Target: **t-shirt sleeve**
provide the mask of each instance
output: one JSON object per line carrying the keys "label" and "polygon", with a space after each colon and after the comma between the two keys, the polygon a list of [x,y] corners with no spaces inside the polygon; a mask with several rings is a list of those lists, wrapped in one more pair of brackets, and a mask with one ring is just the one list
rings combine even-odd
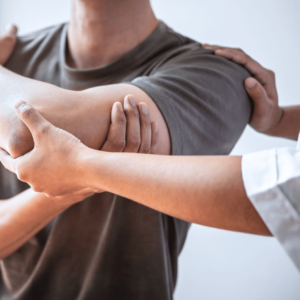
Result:
{"label": "t-shirt sleeve", "polygon": [[244,80],[251,75],[243,67],[220,57],[215,56],[212,51],[201,48],[200,44],[194,43],[182,47],[162,59],[151,72],[148,76],[138,77],[131,82],[149,95],[159,108],[168,126],[171,138],[173,155],[222,155],[229,154],[242,133],[250,118],[252,106],[243,84]]}

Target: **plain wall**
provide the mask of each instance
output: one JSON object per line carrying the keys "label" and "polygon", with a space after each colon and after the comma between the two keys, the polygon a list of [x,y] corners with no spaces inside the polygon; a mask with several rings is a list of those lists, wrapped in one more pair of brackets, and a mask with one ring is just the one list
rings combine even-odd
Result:
{"label": "plain wall", "polygon": [[[276,72],[279,96],[281,105],[299,104],[300,60],[299,56],[300,42],[300,0],[253,0],[249,1],[233,0],[212,0],[208,1],[198,0],[152,0],[153,6],[157,16],[176,30],[203,43],[205,42],[242,48],[262,64]],[[215,300],[219,299],[232,300],[300,300],[300,275],[275,239],[229,232],[193,225],[189,233],[188,239],[180,258],[178,283],[175,295],[176,300],[196,299]],[[19,25],[21,34],[60,22],[68,20],[70,0],[53,0],[49,1],[33,0],[0,0],[0,28],[11,21]],[[233,154],[241,154],[279,146],[295,147],[295,143],[282,139],[267,137],[247,128],[245,132],[233,151]]]}

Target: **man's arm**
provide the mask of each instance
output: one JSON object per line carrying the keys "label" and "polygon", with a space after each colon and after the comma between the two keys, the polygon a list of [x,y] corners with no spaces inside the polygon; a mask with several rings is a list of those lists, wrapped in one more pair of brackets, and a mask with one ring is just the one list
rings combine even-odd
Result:
{"label": "man's arm", "polygon": [[78,193],[60,197],[52,198],[47,197],[46,195],[34,192],[31,188],[8,200],[0,200],[0,260],[1,260],[7,257],[17,250],[58,215],[75,203],[83,200],[93,194],[94,192],[90,190],[83,190]]}
{"label": "man's arm", "polygon": [[[144,102],[148,105],[149,112],[145,110],[145,115],[150,114],[151,118],[151,122],[156,121],[158,125],[160,133],[160,139],[157,150],[158,154],[170,154],[171,149],[169,133],[165,122],[159,110],[149,96],[139,88],[129,84],[118,84],[94,88],[80,92],[69,91],[44,83],[22,77],[11,72],[0,66],[0,147],[4,149],[14,157],[17,157],[26,153],[33,148],[33,140],[31,134],[23,123],[19,120],[14,111],[14,103],[18,100],[25,100],[34,107],[48,120],[56,126],[65,130],[71,133],[81,140],[86,146],[96,149],[100,149],[107,136],[108,129],[110,124],[110,113],[114,102],[118,101],[123,103],[126,95],[131,94],[138,100],[137,104]],[[139,141],[139,135],[128,142],[128,149],[135,149]]]}
{"label": "man's arm", "polygon": [[245,81],[245,87],[248,93],[254,101],[254,111],[249,124],[257,131],[268,135],[297,140],[300,129],[300,106],[294,106],[280,107],[278,104],[278,96],[277,92],[274,72],[264,68],[257,62],[240,49],[208,45],[204,45],[205,48],[215,50],[215,55],[220,56],[233,61],[244,66],[253,76],[255,78],[247,78]]}

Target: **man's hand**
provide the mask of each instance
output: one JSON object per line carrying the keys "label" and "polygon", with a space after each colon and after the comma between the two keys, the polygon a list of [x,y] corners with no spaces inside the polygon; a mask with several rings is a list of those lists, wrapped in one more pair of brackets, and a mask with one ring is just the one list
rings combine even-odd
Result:
{"label": "man's hand", "polygon": [[7,62],[13,51],[16,43],[16,38],[18,29],[17,28],[15,25],[11,25],[7,27],[4,33],[0,35],[0,65],[4,65]]}
{"label": "man's hand", "polygon": [[[0,150],[0,160],[7,169],[17,174],[18,178],[22,181],[29,183],[34,191],[44,193],[52,197],[63,195],[76,192],[84,189],[89,186],[85,179],[85,171],[81,165],[82,157],[91,150],[81,143],[80,140],[67,132],[52,125],[37,112],[34,108],[22,101],[16,104],[16,111],[18,115],[28,128],[33,136],[35,145],[33,150],[21,157],[14,159],[3,150]],[[158,142],[158,128],[155,122],[151,123],[147,105],[141,102],[138,107],[133,96],[126,96],[124,103],[125,113],[122,105],[118,102],[113,105],[111,116],[111,125],[107,139],[101,150],[112,152],[120,152],[124,151],[128,152],[155,153]]]}
{"label": "man's hand", "polygon": [[207,49],[211,49],[215,50],[215,55],[223,57],[242,65],[252,74],[254,78],[250,77],[245,80],[245,87],[248,93],[254,102],[254,109],[252,117],[249,124],[256,130],[262,133],[274,135],[273,131],[280,122],[283,115],[283,109],[278,104],[278,96],[277,92],[274,72],[264,68],[258,63],[240,49],[238,49],[208,45],[202,46]]}

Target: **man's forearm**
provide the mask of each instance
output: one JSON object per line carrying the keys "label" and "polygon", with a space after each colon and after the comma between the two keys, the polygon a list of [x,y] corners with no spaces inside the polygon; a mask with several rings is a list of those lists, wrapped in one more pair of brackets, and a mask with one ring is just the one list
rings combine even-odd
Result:
{"label": "man's forearm", "polygon": [[133,85],[125,84],[119,84],[94,88],[80,92],[69,91],[44,83],[22,77],[0,67],[0,147],[6,150],[15,157],[22,155],[31,150],[33,146],[33,141],[29,131],[16,115],[14,109],[14,103],[19,100],[24,100],[35,108],[48,120],[56,126],[70,132],[81,140],[87,146],[95,149],[99,149],[105,140],[109,129],[111,109],[114,102],[118,101],[122,103],[126,95],[131,94],[135,96],[137,103],[144,102],[148,104],[151,121],[155,121],[159,124],[160,136],[157,153],[162,154],[170,154],[170,140],[168,130],[164,120],[160,112],[150,97],[145,93]]}
{"label": "man's forearm", "polygon": [[169,215],[191,222],[203,225],[223,229],[265,235],[271,234],[246,195],[241,174],[241,157],[171,157],[108,153],[87,150],[82,156],[82,174],[86,174],[85,180],[94,188],[99,188],[128,198]]}
{"label": "man's forearm", "polygon": [[73,203],[66,201],[54,201],[42,194],[36,193],[30,189],[8,200],[0,200],[0,261],[14,252],[25,243],[54,218],[59,214],[69,207]]}

